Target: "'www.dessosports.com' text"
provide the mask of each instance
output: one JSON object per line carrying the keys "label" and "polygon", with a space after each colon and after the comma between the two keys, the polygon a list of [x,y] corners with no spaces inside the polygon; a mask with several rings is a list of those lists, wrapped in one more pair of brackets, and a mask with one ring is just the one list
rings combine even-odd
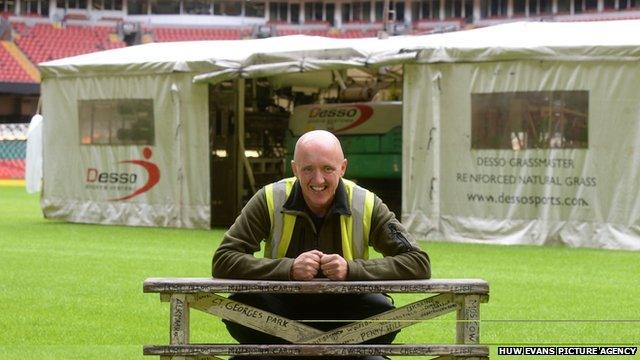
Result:
{"label": "'www.dessosports.com' text", "polygon": [[543,196],[532,195],[526,196],[518,196],[501,193],[500,195],[489,195],[474,193],[467,193],[467,199],[472,202],[481,202],[503,204],[511,204],[530,205],[537,206],[541,205],[581,207],[588,207],[589,203],[585,199],[577,197],[565,197]]}

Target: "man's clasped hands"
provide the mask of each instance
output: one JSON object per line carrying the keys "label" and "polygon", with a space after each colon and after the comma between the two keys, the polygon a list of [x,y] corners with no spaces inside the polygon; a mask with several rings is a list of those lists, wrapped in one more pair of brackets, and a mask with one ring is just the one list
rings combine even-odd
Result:
{"label": "man's clasped hands", "polygon": [[341,281],[346,279],[348,272],[348,265],[346,260],[341,256],[337,254],[325,254],[318,250],[312,250],[300,254],[294,261],[291,271],[291,280],[307,281],[314,279],[321,270],[326,278],[336,281]]}

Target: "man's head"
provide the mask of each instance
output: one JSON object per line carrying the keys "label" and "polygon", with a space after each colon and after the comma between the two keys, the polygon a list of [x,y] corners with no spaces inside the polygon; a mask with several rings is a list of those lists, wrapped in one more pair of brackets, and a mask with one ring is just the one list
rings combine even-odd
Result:
{"label": "man's head", "polygon": [[315,130],[303,134],[297,141],[294,154],[294,159],[291,163],[293,172],[300,182],[304,199],[310,209],[318,216],[324,216],[332,205],[337,187],[340,179],[345,173],[347,166],[339,140],[330,132],[322,130]]}

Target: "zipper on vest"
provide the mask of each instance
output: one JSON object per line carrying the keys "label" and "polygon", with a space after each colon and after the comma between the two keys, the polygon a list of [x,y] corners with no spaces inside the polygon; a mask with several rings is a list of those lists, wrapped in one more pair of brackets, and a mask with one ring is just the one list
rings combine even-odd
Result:
{"label": "zipper on vest", "polygon": [[313,231],[317,238],[319,233],[315,226],[314,222],[312,220],[307,213],[301,211],[287,210],[283,210],[282,213],[286,213],[289,214],[297,216],[295,217],[297,218],[301,217],[301,216],[305,218],[308,223],[310,224]]}
{"label": "zipper on vest", "polygon": [[315,224],[309,215],[305,212],[296,212],[296,215],[304,217],[311,226],[312,229],[314,233],[314,247],[315,249],[319,249],[319,240],[320,236],[319,229],[316,228]]}

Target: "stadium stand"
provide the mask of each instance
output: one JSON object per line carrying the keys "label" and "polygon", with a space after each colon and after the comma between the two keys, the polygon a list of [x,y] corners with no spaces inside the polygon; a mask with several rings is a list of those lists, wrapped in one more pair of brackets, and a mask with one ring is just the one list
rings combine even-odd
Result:
{"label": "stadium stand", "polygon": [[277,30],[277,35],[279,36],[296,35],[300,34],[314,36],[328,36],[329,34],[329,30],[308,29],[302,28],[298,28],[296,29],[283,29]]}
{"label": "stadium stand", "polygon": [[327,34],[325,36],[336,38],[352,38],[375,37],[377,34],[378,30],[372,29],[353,29],[351,30],[335,31],[331,31]]}
{"label": "stadium stand", "polygon": [[382,28],[382,24],[371,24],[349,23],[340,29],[331,26],[325,22],[315,22],[311,24],[299,25],[291,25],[279,23],[273,25],[275,29],[275,35],[278,36],[299,35],[298,34],[314,36],[320,36],[336,38],[352,38],[375,37],[378,31]]}
{"label": "stadium stand", "polygon": [[[207,40],[238,40],[253,37],[257,37],[254,30],[248,27],[240,28],[197,28],[158,27],[144,29],[145,33],[150,33],[155,41],[159,42],[180,41]],[[282,23],[270,23],[264,27],[271,27],[276,30],[273,32],[274,36],[300,35],[323,36],[337,38],[359,38],[376,36],[378,30],[370,27],[359,29],[338,29],[330,27],[329,24],[293,25]]]}
{"label": "stadium stand", "polygon": [[110,49],[124,47],[124,42],[110,40],[109,34],[114,31],[112,27],[100,26],[86,26],[70,25],[63,27],[52,24],[37,24],[33,27],[29,27],[22,23],[12,23],[13,27],[19,35],[15,42],[29,58],[35,64],[56,59]]}
{"label": "stadium stand", "polygon": [[247,37],[251,35],[251,28],[240,27],[232,28],[185,28],[164,27],[160,28],[150,29],[154,36],[155,41],[160,42],[184,41],[203,40],[238,40]]}
{"label": "stadium stand", "polygon": [[15,46],[11,43],[3,40],[0,49],[0,68],[2,69],[0,72],[0,82],[17,83],[31,83],[36,81],[23,68],[18,60],[9,52],[8,47]]}
{"label": "stadium stand", "polygon": [[601,21],[624,20],[635,20],[640,19],[640,12],[627,11],[629,12],[608,12],[596,14],[584,14],[579,16],[573,15],[568,15],[557,17],[555,21],[563,22],[572,21]]}

